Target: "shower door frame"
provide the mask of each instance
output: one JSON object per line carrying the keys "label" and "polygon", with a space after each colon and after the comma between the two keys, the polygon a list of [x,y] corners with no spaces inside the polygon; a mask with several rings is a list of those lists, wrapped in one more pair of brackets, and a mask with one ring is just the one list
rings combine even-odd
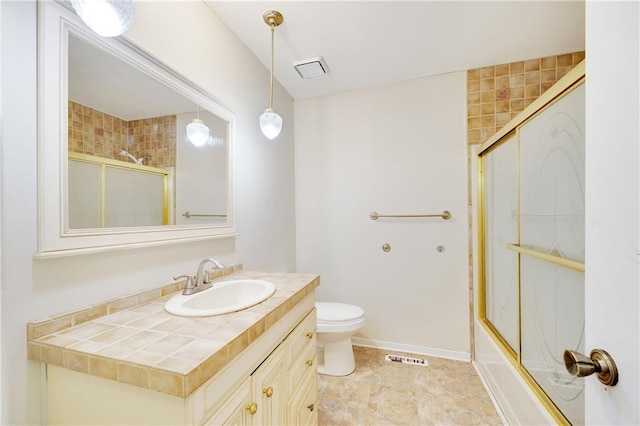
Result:
{"label": "shower door frame", "polygon": [[[477,185],[479,203],[477,207],[478,223],[477,235],[478,273],[478,317],[479,321],[530,389],[536,396],[554,420],[559,424],[567,425],[571,424],[536,381],[529,371],[525,368],[521,361],[522,351],[521,320],[521,294],[520,256],[530,254],[529,250],[516,247],[520,242],[511,245],[510,250],[518,255],[515,274],[517,281],[517,346],[515,350],[500,333],[487,317],[485,250],[485,212],[484,173],[483,156],[498,148],[502,142],[506,142],[515,137],[516,149],[516,159],[519,157],[519,150],[518,129],[531,119],[559,100],[585,82],[585,60],[579,64],[560,80],[480,147],[477,153],[477,168],[478,172]],[[584,272],[584,265],[574,261],[561,259],[551,259],[552,263]],[[516,161],[515,172],[518,180],[520,173],[520,163]],[[516,224],[516,237],[520,239],[520,219]],[[519,188],[516,194],[516,206],[519,206]],[[513,186],[519,185],[517,181]]]}

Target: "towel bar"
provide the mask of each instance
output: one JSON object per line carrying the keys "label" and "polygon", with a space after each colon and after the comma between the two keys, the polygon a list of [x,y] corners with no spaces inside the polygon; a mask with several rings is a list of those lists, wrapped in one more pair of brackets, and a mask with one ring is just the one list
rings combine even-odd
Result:
{"label": "towel bar", "polygon": [[451,216],[450,212],[445,210],[440,214],[429,214],[407,215],[382,215],[375,212],[370,212],[370,220],[376,220],[379,218],[411,218],[434,217],[439,217],[445,220],[450,220]]}

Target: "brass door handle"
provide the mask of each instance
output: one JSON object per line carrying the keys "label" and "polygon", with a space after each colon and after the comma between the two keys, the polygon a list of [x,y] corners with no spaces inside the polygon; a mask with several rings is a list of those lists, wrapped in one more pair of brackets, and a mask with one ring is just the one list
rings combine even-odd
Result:
{"label": "brass door handle", "polygon": [[245,407],[245,410],[249,412],[249,414],[253,416],[254,415],[256,414],[258,407],[256,402],[252,402],[251,404],[247,404]]}
{"label": "brass door handle", "polygon": [[312,403],[306,407],[311,411],[312,412],[313,412],[315,407],[314,403]]}
{"label": "brass door handle", "polygon": [[313,333],[311,332],[307,332],[305,335],[307,338],[312,339],[313,335]]}
{"label": "brass door handle", "polygon": [[269,387],[263,389],[263,393],[267,398],[271,398],[273,394],[273,389],[270,385]]}
{"label": "brass door handle", "polygon": [[307,361],[306,359],[306,363],[310,368],[313,364],[313,360],[312,359],[308,359]]}
{"label": "brass door handle", "polygon": [[596,373],[599,381],[608,386],[613,386],[617,384],[618,378],[618,371],[615,363],[611,357],[606,351],[599,349],[593,349],[589,357],[571,350],[565,350],[563,357],[565,366],[569,373],[575,377],[584,377]]}

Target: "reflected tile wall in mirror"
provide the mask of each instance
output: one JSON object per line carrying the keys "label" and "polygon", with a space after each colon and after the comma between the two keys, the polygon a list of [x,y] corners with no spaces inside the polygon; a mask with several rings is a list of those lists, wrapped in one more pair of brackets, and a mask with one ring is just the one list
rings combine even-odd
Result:
{"label": "reflected tile wall in mirror", "polygon": [[68,104],[68,119],[69,124],[68,133],[69,141],[68,145],[69,151],[124,161],[130,161],[119,154],[123,149],[137,158],[144,158],[143,164],[156,167],[175,167],[176,161],[176,116],[172,115],[127,121],[70,100]]}

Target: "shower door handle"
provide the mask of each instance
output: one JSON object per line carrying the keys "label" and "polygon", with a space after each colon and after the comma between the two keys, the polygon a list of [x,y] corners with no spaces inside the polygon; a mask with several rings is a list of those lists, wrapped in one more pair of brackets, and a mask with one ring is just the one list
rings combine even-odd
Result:
{"label": "shower door handle", "polygon": [[566,349],[563,356],[565,367],[572,376],[577,377],[584,377],[595,373],[600,381],[604,384],[610,386],[616,385],[618,378],[618,371],[615,363],[611,357],[606,351],[599,349],[592,350],[589,357],[577,352]]}

